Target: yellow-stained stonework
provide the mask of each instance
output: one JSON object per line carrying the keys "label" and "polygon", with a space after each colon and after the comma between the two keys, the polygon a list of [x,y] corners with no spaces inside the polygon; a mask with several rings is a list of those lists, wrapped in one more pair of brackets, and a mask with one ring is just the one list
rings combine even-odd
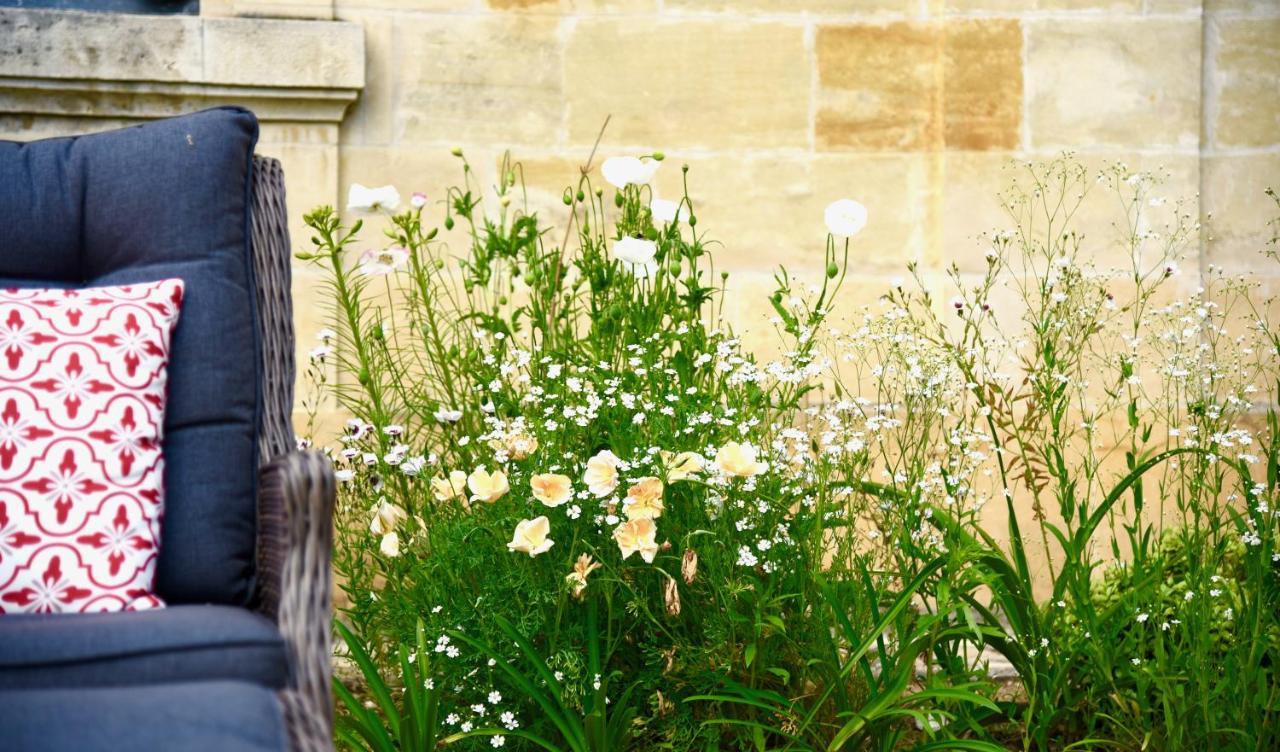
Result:
{"label": "yellow-stained stonework", "polygon": [[819,27],[816,44],[819,89],[816,131],[818,146],[831,149],[866,150],[1008,149],[1019,145],[1022,104],[1022,31],[1018,20],[996,19],[980,21],[961,20]]}

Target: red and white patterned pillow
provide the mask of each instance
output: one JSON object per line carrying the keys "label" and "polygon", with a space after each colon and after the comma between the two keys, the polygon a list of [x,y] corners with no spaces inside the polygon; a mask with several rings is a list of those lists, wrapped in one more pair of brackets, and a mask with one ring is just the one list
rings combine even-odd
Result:
{"label": "red and white patterned pillow", "polygon": [[72,290],[0,290],[0,613],[141,610],[165,605],[153,592],[163,510],[162,436],[171,335],[181,309],[183,281],[174,279],[151,283]]}

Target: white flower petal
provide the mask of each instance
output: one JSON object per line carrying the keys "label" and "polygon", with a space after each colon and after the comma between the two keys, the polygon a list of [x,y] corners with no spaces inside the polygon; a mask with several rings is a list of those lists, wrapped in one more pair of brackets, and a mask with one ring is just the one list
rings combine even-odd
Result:
{"label": "white flower petal", "polygon": [[839,237],[851,237],[859,233],[865,226],[867,222],[867,210],[861,203],[848,199],[843,199],[834,202],[827,206],[824,212],[824,218],[827,228],[832,235]]}

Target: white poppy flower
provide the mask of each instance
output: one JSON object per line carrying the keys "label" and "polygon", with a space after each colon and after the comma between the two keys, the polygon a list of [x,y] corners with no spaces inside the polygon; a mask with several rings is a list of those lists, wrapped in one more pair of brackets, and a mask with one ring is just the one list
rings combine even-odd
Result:
{"label": "white poppy flower", "polygon": [[851,237],[859,233],[865,226],[867,222],[867,210],[861,203],[848,199],[842,199],[834,202],[827,206],[824,213],[824,220],[830,233],[838,237]]}
{"label": "white poppy flower", "polygon": [[679,202],[656,198],[651,201],[650,207],[654,220],[667,223],[683,221],[685,212],[683,205]]}
{"label": "white poppy flower", "polygon": [[629,184],[642,185],[649,184],[661,163],[653,160],[643,161],[637,157],[613,157],[606,159],[601,168],[602,174],[607,181],[618,188],[623,188]]}
{"label": "white poppy flower", "polygon": [[409,258],[409,249],[397,246],[393,246],[380,250],[370,250],[361,255],[359,263],[359,270],[362,275],[369,276],[383,276],[400,268],[406,264]]}
{"label": "white poppy flower", "polygon": [[393,211],[400,205],[400,195],[394,186],[388,185],[375,188],[370,188],[354,182],[349,189],[347,207],[348,211],[363,211],[374,212],[384,209],[388,211]]}
{"label": "white poppy flower", "polygon": [[634,238],[628,236],[613,243],[613,257],[622,262],[628,264],[634,272],[636,266],[643,266],[653,261],[658,254],[658,244],[642,238]]}
{"label": "white poppy flower", "polygon": [[434,412],[433,416],[439,423],[455,423],[461,420],[463,416],[463,411],[441,408]]}
{"label": "white poppy flower", "polygon": [[638,279],[652,280],[656,277],[658,270],[658,265],[656,259],[651,259],[646,262],[638,264],[626,264],[629,271]]}

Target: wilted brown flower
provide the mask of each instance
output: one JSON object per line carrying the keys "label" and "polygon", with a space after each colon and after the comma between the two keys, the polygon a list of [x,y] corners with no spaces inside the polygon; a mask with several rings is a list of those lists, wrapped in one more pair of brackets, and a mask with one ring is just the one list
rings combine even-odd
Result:
{"label": "wilted brown flower", "polygon": [[677,583],[675,579],[669,577],[664,587],[664,601],[668,615],[674,617],[679,615],[681,610],[681,606]]}
{"label": "wilted brown flower", "polygon": [[692,549],[687,549],[682,557],[681,570],[681,574],[686,584],[692,584],[697,575],[698,561],[697,553]]}

